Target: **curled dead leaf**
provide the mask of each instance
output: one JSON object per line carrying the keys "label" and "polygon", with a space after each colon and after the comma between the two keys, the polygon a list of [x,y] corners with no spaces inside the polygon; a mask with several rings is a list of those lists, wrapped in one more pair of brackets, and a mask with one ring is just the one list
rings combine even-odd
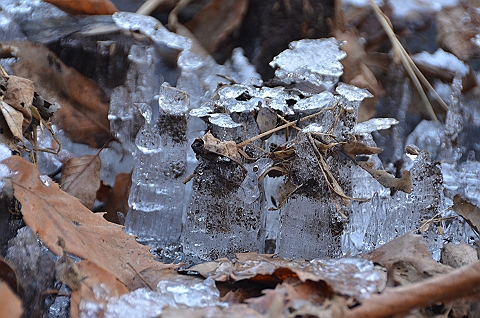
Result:
{"label": "curled dead leaf", "polygon": [[411,176],[409,171],[405,170],[401,178],[396,178],[384,170],[377,170],[373,169],[373,163],[369,162],[359,162],[360,167],[361,167],[376,179],[379,183],[383,185],[384,187],[402,191],[406,193],[412,193],[412,183]]}
{"label": "curled dead leaf", "polygon": [[5,96],[3,97],[3,101],[11,106],[23,115],[23,122],[21,126],[20,126],[24,132],[32,120],[31,108],[34,95],[34,86],[33,82],[25,78],[14,76],[8,76],[8,84]]}
{"label": "curled dead leaf", "polygon": [[242,159],[241,158],[238,152],[237,146],[234,141],[229,141],[223,142],[216,138],[209,132],[207,132],[202,139],[204,143],[203,146],[205,150],[212,153],[226,157],[238,162]]}
{"label": "curled dead leaf", "polygon": [[20,289],[20,285],[18,284],[18,280],[17,275],[13,267],[2,258],[0,258],[0,281],[4,282],[8,284],[12,291],[19,293]]}
{"label": "curled dead leaf", "polygon": [[0,100],[0,109],[3,116],[10,131],[17,141],[23,141],[23,134],[22,127],[24,120],[23,114],[5,102]]}
{"label": "curled dead leaf", "polygon": [[458,194],[454,196],[454,200],[453,210],[459,215],[466,220],[467,223],[478,233],[480,233],[480,208],[476,206],[464,199],[461,195]]}
{"label": "curled dead leaf", "polygon": [[119,224],[121,224],[118,217],[118,213],[122,213],[126,217],[129,210],[128,199],[132,182],[132,173],[119,173],[115,178],[114,186],[111,190],[107,199],[106,199],[104,208],[107,213],[104,216],[106,220]]}

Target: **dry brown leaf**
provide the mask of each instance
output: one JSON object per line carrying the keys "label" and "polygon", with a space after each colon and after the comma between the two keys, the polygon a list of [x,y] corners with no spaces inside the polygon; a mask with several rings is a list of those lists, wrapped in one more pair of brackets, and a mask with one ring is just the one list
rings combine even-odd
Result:
{"label": "dry brown leaf", "polygon": [[31,121],[32,117],[31,110],[32,102],[34,98],[34,86],[33,82],[27,79],[15,76],[9,76],[8,81],[8,85],[6,93],[4,97],[3,96],[3,101],[10,105],[18,111],[22,113],[23,116],[22,131],[25,131]]}
{"label": "dry brown leaf", "polygon": [[262,314],[266,314],[269,310],[273,310],[273,307],[280,307],[276,310],[277,315],[275,317],[281,315],[284,309],[285,293],[277,287],[276,289],[266,289],[261,292],[265,295],[260,297],[252,298],[246,300],[246,302],[249,306],[249,307]]}
{"label": "dry brown leaf", "polygon": [[401,178],[396,178],[384,170],[378,170],[372,169],[374,163],[370,162],[359,162],[358,164],[373,177],[382,185],[387,188],[391,188],[402,191],[406,193],[412,193],[412,183],[411,176],[409,171],[405,170]]}
{"label": "dry brown leaf", "polygon": [[54,5],[63,11],[70,14],[75,15],[79,15],[83,14],[88,15],[111,15],[118,11],[118,10],[112,2],[108,0],[46,0],[44,1]]}
{"label": "dry brown leaf", "polygon": [[[108,199],[112,190],[112,186],[111,186],[103,181],[102,179],[100,185],[100,186],[98,190],[97,189],[96,198],[97,200],[105,203]],[[106,210],[104,209],[100,210],[102,211]]]}
{"label": "dry brown leaf", "polygon": [[444,245],[442,249],[441,259],[441,263],[450,266],[454,268],[458,268],[465,265],[478,261],[477,250],[465,243],[461,242],[459,244],[449,243]]}
{"label": "dry brown leaf", "polygon": [[242,159],[241,158],[238,152],[237,146],[234,141],[230,141],[222,142],[218,139],[213,136],[209,131],[203,137],[204,146],[203,144],[204,149],[210,152],[226,157],[238,162]]}
{"label": "dry brown leaf", "polygon": [[13,137],[13,135],[9,128],[9,127],[4,117],[5,116],[0,115],[0,131],[2,132],[0,135],[0,143],[7,146],[11,151],[16,151],[17,153],[19,152],[18,147],[18,143],[17,139]]}
{"label": "dry brown leaf", "polygon": [[[79,303],[84,299],[94,301],[98,303],[102,301],[106,301],[108,297],[116,297],[128,293],[127,288],[120,282],[117,279],[112,273],[107,271],[93,262],[84,260],[77,264],[79,271],[84,278],[81,283],[79,288],[71,293],[71,317],[79,317]],[[99,298],[96,298],[93,290],[96,285],[101,285],[104,292]]]}
{"label": "dry brown leaf", "polygon": [[478,233],[480,233],[480,208],[472,204],[466,200],[461,197],[462,196],[458,194],[454,196],[454,200],[453,210],[459,215],[466,220],[467,223]]}
{"label": "dry brown leaf", "polygon": [[478,41],[476,37],[480,29],[480,12],[476,9],[476,5],[466,5],[465,3],[451,8],[444,8],[436,14],[437,32],[437,39],[441,47],[457,56],[461,60],[467,61],[480,56],[480,47],[477,43]]}
{"label": "dry brown leaf", "polygon": [[17,275],[14,269],[2,258],[0,258],[0,281],[2,281],[8,284],[12,291],[18,293],[20,289],[20,287],[18,283]]}
{"label": "dry brown leaf", "polygon": [[387,268],[387,272],[391,273],[393,265],[398,262],[405,262],[413,265],[419,273],[425,274],[429,276],[450,271],[451,267],[440,264],[433,260],[429,251],[428,251],[426,243],[423,242],[421,236],[409,233],[402,236],[398,237],[382,246],[367,254],[364,254],[363,257],[381,265]]}
{"label": "dry brown leaf", "polygon": [[72,291],[77,291],[80,285],[84,279],[84,277],[80,272],[77,265],[75,263],[67,254],[67,252],[64,239],[59,236],[57,244],[63,249],[63,254],[61,258],[56,262],[55,267],[55,275],[56,279],[67,285]]}
{"label": "dry brown leaf", "polygon": [[64,238],[69,253],[84,259],[94,262],[101,267],[112,273],[122,282],[129,282],[137,273],[126,263],[130,263],[138,272],[150,267],[157,268],[174,268],[178,265],[168,265],[155,261],[148,247],[137,243],[134,237],[127,234],[123,231],[121,226],[106,221],[101,214],[95,214],[86,208],[75,198],[60,190],[57,184],[50,181],[45,181],[48,185],[43,183],[36,166],[27,162],[21,158],[14,156],[3,161],[14,174],[11,179],[13,184],[15,197],[21,203],[23,219],[33,232],[38,234],[43,243],[55,254],[62,255],[64,251],[57,244],[58,236]]}
{"label": "dry brown leaf", "polygon": [[105,211],[107,212],[104,216],[109,222],[119,223],[118,216],[117,212],[121,212],[125,216],[127,215],[129,208],[128,203],[128,199],[130,191],[132,181],[131,177],[133,173],[124,173],[126,172],[117,174],[115,180],[114,185],[105,203]]}
{"label": "dry brown leaf", "polygon": [[[277,114],[273,109],[267,108],[262,108],[257,112],[256,122],[261,133],[271,130],[275,128],[277,124]],[[262,137],[262,141],[268,139],[271,135],[270,133],[270,135]]]}
{"label": "dry brown leaf", "polygon": [[363,154],[365,155],[378,154],[382,152],[382,149],[377,147],[371,147],[364,144],[360,142],[354,141],[349,141],[341,145],[342,149],[349,155],[354,159],[356,155]]}
{"label": "dry brown leaf", "polygon": [[21,302],[19,298],[14,294],[6,283],[0,280],[0,318],[18,318],[22,316],[23,311]]}
{"label": "dry brown leaf", "polygon": [[93,208],[96,198],[96,193],[100,186],[100,177],[101,161],[99,155],[84,155],[79,157],[69,159],[62,167],[62,174],[59,181],[61,189],[71,195],[79,199],[82,204],[89,209]]}
{"label": "dry brown leaf", "polygon": [[23,141],[23,134],[22,127],[24,119],[23,114],[5,102],[0,100],[0,109],[3,116],[7,124],[10,131],[17,141]]}
{"label": "dry brown leaf", "polygon": [[222,43],[226,40],[229,35],[239,28],[248,9],[248,0],[215,0],[208,3],[201,11],[196,14],[192,20],[185,24],[185,25],[193,34],[206,50],[211,54],[217,51]]}
{"label": "dry brown leaf", "polygon": [[72,141],[86,144],[93,148],[100,148],[110,139],[110,124],[108,119],[109,99],[100,87],[91,80],[82,75],[74,69],[67,66],[51,52],[43,46],[26,42],[14,42],[9,44],[18,48],[18,62],[11,66],[15,74],[32,80],[35,84],[35,90],[46,99],[59,103],[62,107],[58,110],[53,118],[53,122],[59,126]]}

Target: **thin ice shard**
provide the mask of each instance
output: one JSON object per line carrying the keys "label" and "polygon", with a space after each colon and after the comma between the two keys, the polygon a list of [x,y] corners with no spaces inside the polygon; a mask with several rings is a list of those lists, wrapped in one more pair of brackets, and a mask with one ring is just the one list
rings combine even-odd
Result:
{"label": "thin ice shard", "polygon": [[168,307],[175,308],[186,306],[190,308],[212,306],[226,306],[226,303],[221,302],[219,292],[212,277],[204,280],[180,275],[174,279],[162,280],[158,282],[156,290],[151,290],[144,288],[140,288],[118,297],[112,297],[105,299],[105,292],[100,285],[95,286],[93,291],[97,299],[91,300],[83,299],[79,306],[80,316],[87,318],[103,317],[108,318],[131,317],[156,317],[162,314],[163,310]]}
{"label": "thin ice shard", "polygon": [[368,134],[374,131],[389,129],[392,125],[396,125],[400,122],[394,118],[373,118],[361,123],[357,123],[355,126],[354,130],[355,134]]}

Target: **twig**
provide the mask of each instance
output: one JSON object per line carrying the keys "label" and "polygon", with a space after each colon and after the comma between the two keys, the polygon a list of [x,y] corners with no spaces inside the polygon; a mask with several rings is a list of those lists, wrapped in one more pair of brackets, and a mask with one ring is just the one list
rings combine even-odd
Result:
{"label": "twig", "polygon": [[288,123],[265,132],[253,137],[238,144],[237,145],[238,148],[242,148],[250,143],[263,137],[285,128],[293,126],[297,124],[297,122],[301,122],[315,117],[321,114],[325,111],[332,110],[338,105],[338,100],[332,107],[326,108],[323,109],[318,112],[315,113],[304,117],[296,121]]}
{"label": "twig", "polygon": [[439,302],[445,302],[477,294],[480,292],[480,263],[479,261],[466,265],[447,274],[439,275],[433,278],[407,286],[389,288],[380,295],[372,295],[371,298],[364,300],[362,304],[343,315],[343,318],[383,318],[403,315],[415,308],[426,307]]}
{"label": "twig", "polygon": [[160,4],[166,0],[148,0],[144,2],[144,3],[136,12],[136,14],[146,15],[150,15]]}

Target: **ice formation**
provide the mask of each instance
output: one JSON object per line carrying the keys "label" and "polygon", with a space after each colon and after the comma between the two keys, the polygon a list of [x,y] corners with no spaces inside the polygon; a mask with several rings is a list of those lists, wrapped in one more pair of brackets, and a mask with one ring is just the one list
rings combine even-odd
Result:
{"label": "ice formation", "polygon": [[227,305],[221,302],[219,292],[215,285],[215,281],[210,277],[203,281],[197,278],[179,276],[175,279],[163,280],[158,282],[156,290],[150,290],[143,288],[138,289],[122,296],[109,298],[105,297],[106,293],[102,288],[102,285],[96,285],[93,291],[97,300],[91,300],[83,299],[79,306],[79,316],[83,318],[96,317],[114,318],[131,317],[146,318],[161,315],[164,307],[188,307],[225,306]]}

